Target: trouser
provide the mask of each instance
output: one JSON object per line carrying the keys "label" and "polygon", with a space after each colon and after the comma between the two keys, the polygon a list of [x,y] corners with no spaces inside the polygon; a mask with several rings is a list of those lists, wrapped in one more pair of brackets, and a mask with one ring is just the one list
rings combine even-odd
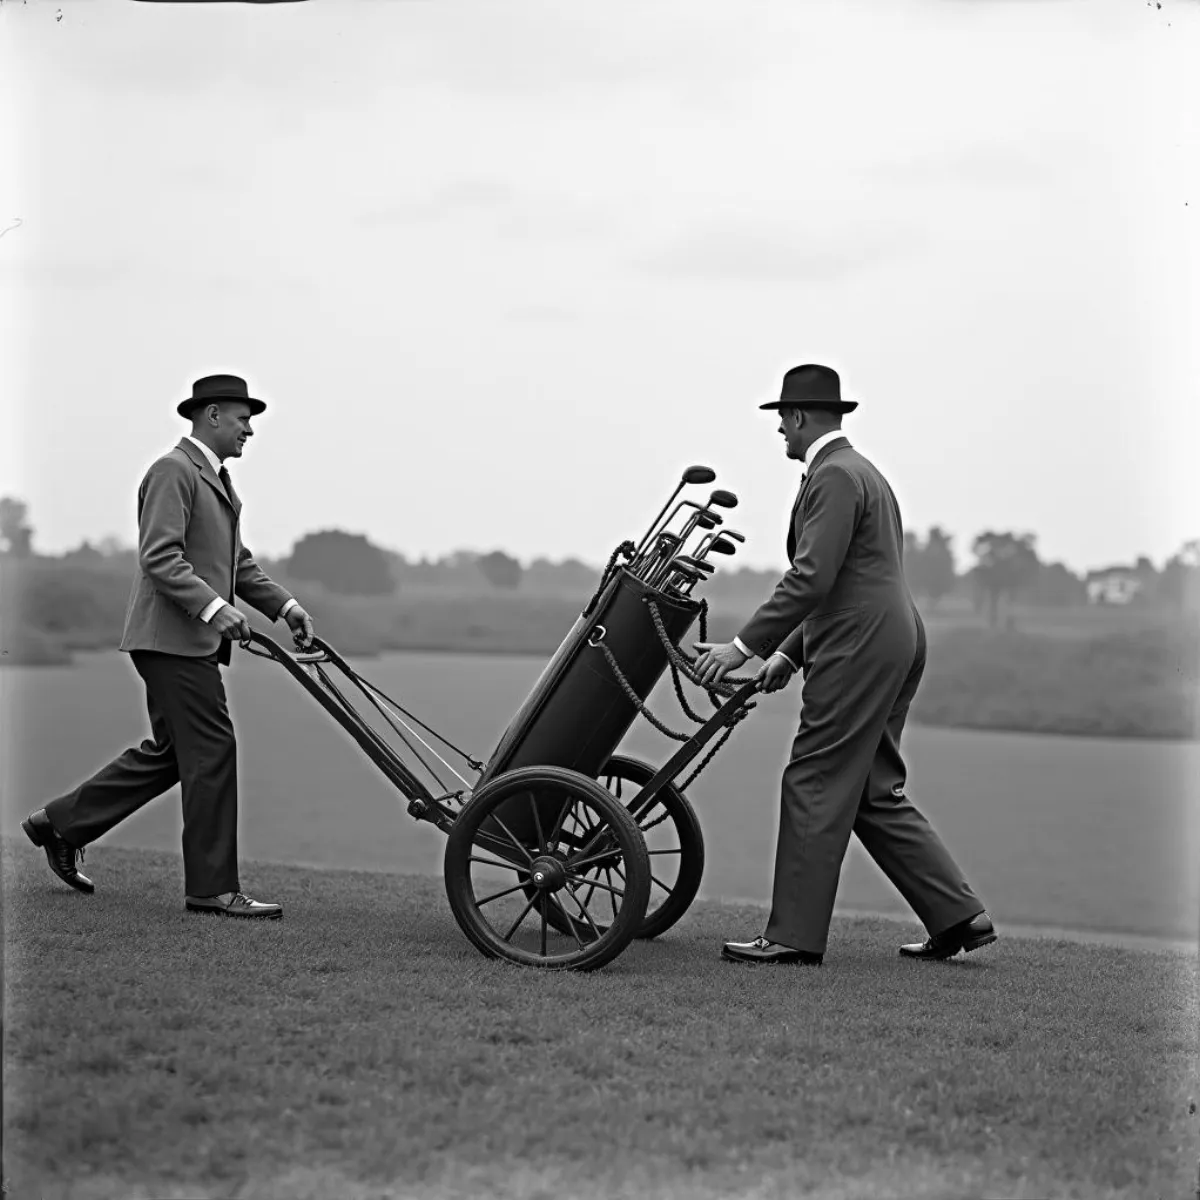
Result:
{"label": "trouser", "polygon": [[885,644],[884,653],[872,654],[870,638],[846,653],[836,652],[812,664],[811,679],[806,672],[801,722],[783,778],[771,916],[764,934],[769,940],[812,953],[825,952],[841,867],[853,832],[932,935],[985,911],[940,838],[905,794],[906,771],[900,749],[901,734],[925,666],[925,631],[916,620],[916,650],[907,669],[897,668],[893,646]]}
{"label": "trouser", "polygon": [[145,686],[151,736],[136,747],[128,749],[71,792],[45,805],[53,828],[72,846],[83,847],[180,782],[182,794],[183,825],[182,840],[186,895],[205,896],[240,890],[237,868],[237,786],[236,743],[217,657],[189,657],[133,650],[131,659]]}

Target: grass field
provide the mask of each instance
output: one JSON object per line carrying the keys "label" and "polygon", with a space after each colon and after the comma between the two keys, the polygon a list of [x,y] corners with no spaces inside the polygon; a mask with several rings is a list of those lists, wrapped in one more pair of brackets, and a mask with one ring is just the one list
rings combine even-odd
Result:
{"label": "grass field", "polygon": [[658,943],[635,943],[607,970],[589,976],[540,974],[482,959],[457,931],[438,879],[252,866],[257,891],[285,903],[283,922],[243,926],[182,912],[178,856],[95,848],[86,865],[104,882],[94,897],[80,897],[51,878],[40,856],[4,840],[5,966],[4,1177],[11,1196],[85,1200],[153,1198],[582,1197],[750,1198],[995,1197],[1191,1197],[1196,1181],[1200,1128],[1187,1106],[1198,1087],[1195,958],[1054,941],[1009,939],[961,961],[938,965],[902,962],[895,947],[918,930],[878,920],[839,921],[835,950],[822,968],[742,968],[718,960],[720,941],[760,929],[762,910],[701,904]]}

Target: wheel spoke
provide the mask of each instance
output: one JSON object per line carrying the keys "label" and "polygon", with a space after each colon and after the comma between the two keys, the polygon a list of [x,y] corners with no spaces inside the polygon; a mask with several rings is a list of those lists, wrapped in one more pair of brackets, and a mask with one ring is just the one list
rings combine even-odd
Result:
{"label": "wheel spoke", "polygon": [[539,910],[541,918],[540,939],[540,953],[543,958],[547,956],[547,941],[548,923],[547,919],[548,897],[543,893],[541,897],[541,902],[539,906]]}
{"label": "wheel spoke", "polygon": [[675,849],[648,850],[649,855],[682,855],[682,848],[677,848]]}
{"label": "wheel spoke", "polygon": [[652,872],[651,876],[652,882],[655,884],[669,895],[672,893],[673,889],[662,883]]}
{"label": "wheel spoke", "polygon": [[557,817],[551,833],[548,845],[553,848],[561,834],[568,811],[574,807],[574,800],[569,803],[564,801]]}
{"label": "wheel spoke", "polygon": [[554,897],[550,897],[548,902],[553,904],[558,909],[563,921],[575,942],[580,950],[586,949],[585,948],[576,931],[577,919],[568,914],[562,904]]}
{"label": "wheel spoke", "polygon": [[[575,876],[567,876],[568,883],[574,883],[581,886],[587,884],[589,887],[588,899],[590,899],[592,894],[597,887],[618,896],[624,897],[625,891],[602,883],[597,880],[592,880]],[[573,898],[576,898],[573,889],[572,894]]]}
{"label": "wheel spoke", "polygon": [[476,907],[481,908],[486,904],[502,897],[523,889],[526,885],[520,883],[514,886],[495,893],[485,898],[475,900]]}
{"label": "wheel spoke", "polygon": [[613,919],[615,920],[617,916],[617,910],[615,890],[613,887],[612,873],[610,868],[605,867],[604,870],[608,880],[610,892],[610,903],[612,910]]}
{"label": "wheel spoke", "polygon": [[[597,853],[578,858],[569,858],[565,860],[564,866],[569,869],[577,869],[613,858],[615,852],[619,857],[619,847],[614,849],[610,845]],[[584,855],[586,847],[579,852]]]}
{"label": "wheel spoke", "polygon": [[532,790],[528,794],[529,795],[533,818],[538,840],[539,853],[546,854],[548,849],[544,836],[541,824],[536,798]]}
{"label": "wheel spoke", "polygon": [[[504,840],[495,835],[479,830],[475,833],[476,840],[499,855],[504,856],[510,853],[508,845]],[[519,868],[522,864],[510,858],[505,864],[514,868]]]}
{"label": "wheel spoke", "polygon": [[579,899],[571,885],[570,879],[565,885],[567,891],[581,911],[588,924],[597,937],[602,936],[591,915],[587,908]]}
{"label": "wheel spoke", "polygon": [[518,839],[512,833],[495,812],[490,816],[500,827],[513,844],[521,853],[527,862],[532,863],[533,857]]}
{"label": "wheel spoke", "polygon": [[523,868],[517,864],[510,862],[485,858],[475,855],[470,855],[469,861],[478,863],[507,870],[522,870]]}
{"label": "wheel spoke", "polygon": [[507,943],[511,938],[535,904],[540,893],[535,892],[535,895],[531,898],[514,923],[503,937],[503,941]]}

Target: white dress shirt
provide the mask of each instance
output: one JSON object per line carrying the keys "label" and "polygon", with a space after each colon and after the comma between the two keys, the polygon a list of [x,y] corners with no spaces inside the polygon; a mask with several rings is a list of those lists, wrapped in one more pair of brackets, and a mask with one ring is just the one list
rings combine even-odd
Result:
{"label": "white dress shirt", "polygon": [[[804,478],[807,479],[808,469],[807,464],[812,462],[823,447],[834,440],[847,436],[840,428],[828,432],[817,438],[809,447],[805,456],[806,468]],[[755,657],[754,653],[735,635],[733,642],[737,647],[748,659]],[[798,665],[787,655],[777,650],[772,657],[776,655],[782,658],[795,670],[799,670]]]}
{"label": "white dress shirt", "polygon": [[[209,447],[201,441],[190,435],[184,435],[186,439],[199,448],[219,478],[223,465],[221,461]],[[218,597],[205,607],[199,615],[199,619],[207,623],[211,622],[212,617],[228,602]],[[287,601],[279,613],[279,617],[284,617],[288,611],[298,603],[293,597]]]}

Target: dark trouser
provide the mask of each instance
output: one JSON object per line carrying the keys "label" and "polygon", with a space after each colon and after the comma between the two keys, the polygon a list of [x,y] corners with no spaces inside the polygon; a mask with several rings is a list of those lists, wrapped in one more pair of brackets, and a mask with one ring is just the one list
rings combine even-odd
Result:
{"label": "dark trouser", "polygon": [[236,745],[219,666],[215,658],[195,658],[135,650],[130,656],[145,685],[152,737],[123,753],[72,792],[46,805],[47,816],[57,833],[73,846],[83,847],[180,782],[182,794],[183,824],[182,841],[186,895],[205,896],[240,890],[237,868],[237,796]]}
{"label": "dark trouser", "polygon": [[932,935],[985,910],[937,834],[905,795],[906,769],[899,749],[903,727],[925,667],[925,635],[918,618],[908,629],[892,615],[873,628],[866,617],[862,627],[848,629],[806,668],[801,722],[783,778],[772,912],[764,936],[773,941],[808,952],[824,953],[842,864],[852,831]]}

